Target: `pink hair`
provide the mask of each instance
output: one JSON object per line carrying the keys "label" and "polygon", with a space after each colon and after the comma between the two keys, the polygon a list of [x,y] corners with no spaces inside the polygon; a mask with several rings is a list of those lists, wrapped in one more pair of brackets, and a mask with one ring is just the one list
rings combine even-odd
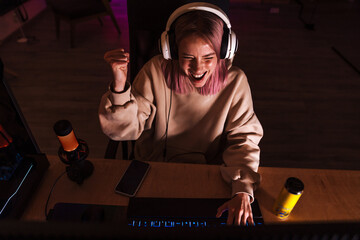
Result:
{"label": "pink hair", "polygon": [[[169,43],[173,46],[177,46],[175,50],[177,53],[177,47],[183,38],[193,34],[204,39],[206,41],[214,47],[218,60],[216,68],[214,72],[203,87],[196,89],[201,95],[212,95],[218,93],[225,85],[227,77],[227,69],[225,60],[220,58],[220,51],[223,32],[223,23],[221,19],[215,15],[211,13],[203,11],[194,11],[183,15],[176,20],[175,25],[175,43]],[[162,66],[162,68],[168,87],[175,91],[176,93],[187,94],[193,91],[195,88],[190,81],[188,77],[180,68],[178,59],[171,60],[165,60]]]}

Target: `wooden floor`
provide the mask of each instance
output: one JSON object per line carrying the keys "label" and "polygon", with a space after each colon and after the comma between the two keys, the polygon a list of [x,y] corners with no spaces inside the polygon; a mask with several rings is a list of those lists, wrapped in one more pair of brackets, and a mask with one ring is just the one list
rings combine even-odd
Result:
{"label": "wooden floor", "polygon": [[[239,1],[232,1],[229,15],[234,29],[239,39],[239,50],[233,64],[241,67],[247,74],[253,95],[255,110],[264,128],[265,134],[260,146],[262,150],[261,166],[305,167],[351,169],[360,169],[360,74],[355,68],[360,69],[360,1],[319,1],[315,15],[311,17],[315,2],[308,0],[302,16],[306,23],[314,23],[315,30],[308,30],[298,17],[300,6],[294,2],[279,5],[271,4],[250,3],[246,4]],[[17,77],[6,74],[25,116],[42,151],[48,154],[57,154],[59,143],[52,128],[54,123],[60,119],[67,119],[71,121],[78,137],[88,141],[91,158],[103,157],[107,142],[107,137],[103,135],[100,129],[97,114],[98,103],[112,77],[110,69],[103,60],[104,51],[120,47],[129,48],[126,8],[125,0],[112,0],[111,4],[123,34],[119,37],[109,17],[103,19],[104,26],[100,26],[96,20],[80,24],[76,31],[75,48],[71,49],[69,41],[69,26],[64,23],[61,27],[61,35],[58,41],[55,37],[55,27],[52,13],[47,10],[26,25],[24,31],[31,41],[27,44],[17,43],[18,32],[9,38],[0,47],[0,56],[8,69],[16,73]],[[344,61],[337,52],[341,53],[353,66]]]}

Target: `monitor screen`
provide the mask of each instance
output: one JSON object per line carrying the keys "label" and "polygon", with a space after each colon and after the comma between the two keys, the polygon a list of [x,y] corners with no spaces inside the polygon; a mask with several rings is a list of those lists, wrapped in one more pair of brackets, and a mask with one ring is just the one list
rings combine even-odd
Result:
{"label": "monitor screen", "polygon": [[3,71],[4,67],[0,58],[0,123],[2,127],[6,132],[12,139],[16,149],[19,153],[23,155],[30,154],[36,154],[41,153],[39,148],[30,130],[18,104],[9,86],[5,80],[3,75]]}

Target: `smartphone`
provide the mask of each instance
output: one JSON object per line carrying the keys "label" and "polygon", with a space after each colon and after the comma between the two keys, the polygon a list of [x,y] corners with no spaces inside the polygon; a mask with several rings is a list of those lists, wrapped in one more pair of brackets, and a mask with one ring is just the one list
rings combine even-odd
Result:
{"label": "smartphone", "polygon": [[123,176],[121,178],[115,189],[115,192],[126,196],[131,197],[135,196],[135,195],[140,187],[146,175],[150,168],[150,167],[149,163],[144,162],[136,160],[132,160],[125,172]]}

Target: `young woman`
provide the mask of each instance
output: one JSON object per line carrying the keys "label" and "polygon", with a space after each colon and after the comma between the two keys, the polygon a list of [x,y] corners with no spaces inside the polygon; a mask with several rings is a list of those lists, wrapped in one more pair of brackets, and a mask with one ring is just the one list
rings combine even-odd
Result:
{"label": "young woman", "polygon": [[138,74],[132,85],[127,82],[127,72],[130,54],[121,49],[106,52],[104,58],[112,67],[114,79],[108,92],[103,95],[99,110],[99,116],[102,129],[106,135],[115,140],[136,140],[135,159],[149,161],[186,162],[208,164],[219,164],[222,176],[232,187],[233,198],[218,208],[217,218],[228,209],[228,224],[254,223],[250,204],[253,200],[253,192],[260,179],[258,169],[260,152],[258,144],[263,134],[262,128],[254,112],[251,94],[247,79],[242,70],[230,65],[233,55],[222,52],[223,36],[228,29],[223,17],[205,9],[195,10],[191,9],[177,17],[168,29],[169,51],[151,59]]}

